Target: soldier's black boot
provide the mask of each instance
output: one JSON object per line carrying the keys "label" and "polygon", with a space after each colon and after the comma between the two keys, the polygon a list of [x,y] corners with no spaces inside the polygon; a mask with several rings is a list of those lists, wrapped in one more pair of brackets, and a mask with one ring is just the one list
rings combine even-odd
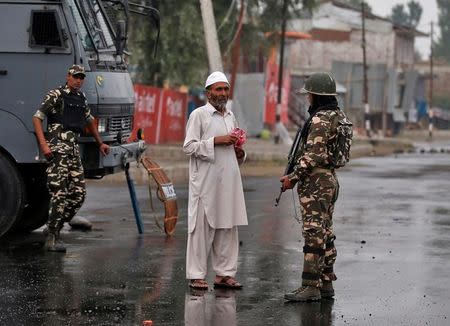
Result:
{"label": "soldier's black boot", "polygon": [[65,253],[66,251],[66,247],[65,247],[63,242],[61,241],[59,236],[59,232],[53,231],[51,232],[49,231],[46,238],[45,247],[47,251],[54,252],[60,252]]}
{"label": "soldier's black boot", "polygon": [[321,299],[321,292],[318,287],[310,286],[301,286],[301,287],[291,292],[284,295],[284,298],[289,301],[297,301],[301,302],[312,301],[316,301]]}
{"label": "soldier's black boot", "polygon": [[333,298],[335,294],[334,289],[332,283],[332,281],[323,281],[323,284],[321,289],[320,290],[322,299],[323,298]]}

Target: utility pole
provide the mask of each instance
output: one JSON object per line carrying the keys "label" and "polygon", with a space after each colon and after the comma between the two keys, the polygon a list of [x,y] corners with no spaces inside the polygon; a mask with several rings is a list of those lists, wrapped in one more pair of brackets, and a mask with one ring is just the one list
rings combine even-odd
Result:
{"label": "utility pole", "polygon": [[278,74],[278,91],[277,96],[276,119],[276,128],[277,132],[275,136],[275,143],[278,143],[280,140],[280,129],[284,129],[282,125],[281,118],[282,96],[283,80],[284,58],[285,37],[286,29],[286,14],[287,10],[288,2],[287,0],[283,0],[282,17],[282,21],[281,32],[279,61]]}
{"label": "utility pole", "polygon": [[243,23],[245,5],[244,0],[240,0],[240,10],[237,30],[235,35],[233,48],[232,55],[232,72],[231,77],[230,94],[229,99],[232,100],[234,95],[234,91],[236,79],[237,70],[238,70],[240,50],[240,45],[241,35]]}
{"label": "utility pole", "polygon": [[433,129],[433,109],[432,111],[433,103],[433,81],[434,77],[433,72],[433,50],[434,24],[435,23],[431,22],[431,31],[430,36],[431,40],[430,45],[430,75],[429,96],[429,107],[428,111],[429,117],[429,137],[430,141],[432,139]]}
{"label": "utility pole", "polygon": [[365,26],[365,4],[363,0],[361,3],[362,29],[362,42],[361,44],[363,52],[363,90],[364,100],[363,98],[364,106],[365,128],[367,137],[371,138],[370,112],[370,108],[368,98],[368,91],[367,70],[366,49]]}
{"label": "utility pole", "polygon": [[384,80],[385,83],[384,88],[384,96],[382,110],[382,136],[384,139],[387,135],[387,104],[388,106],[387,96],[389,89],[388,90],[389,80],[389,74],[390,73],[386,72]]}
{"label": "utility pole", "polygon": [[213,6],[211,0],[200,0],[201,11],[204,29],[208,58],[210,72],[217,71],[222,71],[223,73],[223,68],[221,56],[216,27],[213,9]]}

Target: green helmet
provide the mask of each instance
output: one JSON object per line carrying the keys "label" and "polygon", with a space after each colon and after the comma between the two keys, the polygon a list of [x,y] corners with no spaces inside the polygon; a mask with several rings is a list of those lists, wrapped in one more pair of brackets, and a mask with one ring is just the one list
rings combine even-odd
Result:
{"label": "green helmet", "polygon": [[328,96],[333,95],[337,95],[336,90],[336,84],[334,78],[330,74],[326,73],[315,73],[308,78],[305,82],[304,87],[299,91],[302,93],[308,93],[325,96],[328,95]]}

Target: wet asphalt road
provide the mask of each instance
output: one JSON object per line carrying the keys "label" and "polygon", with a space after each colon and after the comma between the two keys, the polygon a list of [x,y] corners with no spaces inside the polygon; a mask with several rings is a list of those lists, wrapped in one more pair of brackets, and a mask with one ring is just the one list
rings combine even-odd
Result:
{"label": "wet asphalt road", "polygon": [[[94,181],[88,185],[88,198],[80,213],[95,223],[92,232],[64,231],[64,237],[68,246],[67,255],[47,253],[42,249],[44,238],[40,232],[34,232],[26,237],[12,237],[0,243],[0,325],[141,325],[143,320],[153,320],[153,325],[227,325],[450,325],[450,153],[423,154],[417,153],[379,158],[360,158],[339,173],[341,189],[334,217],[338,257],[335,267],[338,279],[335,283],[336,299],[313,303],[284,303],[283,294],[299,286],[302,262],[300,227],[293,217],[294,212],[292,194],[284,194],[279,208],[274,208],[273,203],[279,188],[278,177],[244,179],[250,226],[240,228],[241,246],[237,278],[246,286],[240,291],[210,290],[205,294],[190,291],[185,280],[185,261],[187,185],[176,185],[179,202],[180,217],[174,237],[168,238],[155,226],[154,217],[162,217],[162,205],[155,201],[156,213],[151,213],[148,202],[148,193],[146,187],[138,187],[137,191],[145,224],[145,234],[138,236],[126,184],[106,185]],[[211,283],[214,275],[210,273],[207,280]]]}

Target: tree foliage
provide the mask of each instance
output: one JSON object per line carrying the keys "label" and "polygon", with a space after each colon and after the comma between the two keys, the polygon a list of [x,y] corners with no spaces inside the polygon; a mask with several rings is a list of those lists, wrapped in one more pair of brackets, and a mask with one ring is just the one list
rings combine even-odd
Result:
{"label": "tree foliage", "polygon": [[422,6],[417,1],[411,0],[406,4],[406,8],[404,4],[398,4],[393,7],[391,11],[391,18],[394,23],[398,25],[404,26],[410,28],[416,28],[420,21],[423,10]]}
{"label": "tree foliage", "polygon": [[449,43],[450,37],[450,0],[437,0],[438,8],[439,11],[438,16],[438,22],[440,29],[440,36],[437,42],[434,43],[434,55],[438,57],[444,58],[446,61],[450,63],[450,41]]}
{"label": "tree foliage", "polygon": [[198,1],[189,0],[183,1],[165,0],[160,2],[158,7],[161,18],[161,27],[157,55],[153,57],[153,51],[155,44],[155,29],[151,21],[138,17],[132,17],[130,29],[130,48],[132,55],[130,62],[137,68],[135,80],[139,82],[161,86],[166,82],[177,85],[186,84],[200,80],[203,76],[207,60],[204,42],[204,38],[201,21],[201,16]]}
{"label": "tree foliage", "polygon": [[[167,82],[173,85],[201,85],[208,71],[208,62],[199,0],[161,0],[152,2],[159,8],[161,19],[161,32],[157,56],[153,58],[154,39],[155,31],[151,22],[141,18],[133,17],[130,23],[130,35],[129,48],[132,53],[130,63],[136,68],[134,80],[138,82],[160,86]],[[265,36],[265,32],[279,31],[282,19],[282,5],[284,0],[246,0],[246,22],[242,29],[241,49],[247,53],[254,53],[268,47],[269,42]],[[238,9],[239,0],[214,0],[213,5],[218,34],[219,42],[222,54],[229,57],[231,47],[237,27]],[[287,18],[296,17],[302,8],[312,9],[316,2],[315,0],[287,0],[289,8]]]}
{"label": "tree foliage", "polygon": [[[359,0],[343,0],[342,2],[346,3],[351,5],[357,9],[361,8],[361,4],[363,1]],[[366,11],[370,13],[372,12],[372,8],[368,3],[364,1],[364,3],[365,7],[365,11]]]}

